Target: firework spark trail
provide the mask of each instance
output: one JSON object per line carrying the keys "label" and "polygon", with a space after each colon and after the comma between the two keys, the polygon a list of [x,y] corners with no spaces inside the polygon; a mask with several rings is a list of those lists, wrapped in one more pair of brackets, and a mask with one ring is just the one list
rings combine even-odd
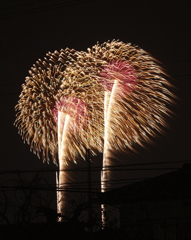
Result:
{"label": "firework spark trail", "polygon": [[66,152],[67,147],[67,143],[69,132],[69,127],[71,119],[71,117],[67,114],[66,113],[64,124],[62,135],[62,137],[60,147],[60,151],[59,149],[60,154],[59,159],[61,166],[66,165],[67,165],[66,156],[65,152]]}
{"label": "firework spark trail", "polygon": [[[66,163],[70,161],[75,162],[78,157],[85,159],[86,153],[86,148],[90,149],[91,156],[98,152],[103,152],[103,165],[101,181],[101,185],[102,193],[110,189],[108,182],[110,178],[110,172],[107,167],[112,164],[111,161],[110,150],[126,151],[127,153],[136,152],[136,146],[140,145],[144,147],[148,142],[152,143],[152,137],[156,137],[158,132],[164,133],[164,127],[167,127],[166,117],[172,115],[168,105],[173,103],[175,97],[169,90],[172,86],[166,79],[166,75],[156,60],[143,50],[135,46],[118,41],[106,42],[100,45],[98,43],[86,52],[78,52],[74,50],[66,49],[47,54],[44,60],[38,60],[33,66],[29,72],[30,76],[26,77],[25,84],[22,85],[22,90],[19,101],[15,108],[17,112],[15,123],[23,140],[29,144],[31,150],[40,157],[41,153],[43,160],[49,162],[49,157],[52,156],[53,162],[58,163],[60,168],[59,182],[61,178],[62,184],[57,183],[60,188],[68,176],[63,171],[66,167]],[[58,202],[65,198],[60,195]],[[61,205],[57,208],[62,208]]]}
{"label": "firework spark trail", "polygon": [[[53,157],[54,162],[56,162],[57,144],[57,124],[53,121],[52,110],[57,102],[64,96],[79,98],[86,102],[88,108],[88,128],[85,132],[81,126],[76,134],[77,138],[72,134],[73,139],[75,143],[72,147],[69,144],[67,152],[67,161],[75,158],[76,153],[80,153],[83,158],[85,155],[85,148],[87,144],[87,136],[90,140],[92,152],[94,150],[103,151],[103,135],[104,129],[103,125],[104,103],[104,95],[100,73],[107,70],[105,77],[106,86],[112,89],[113,84],[112,79],[119,79],[122,84],[115,102],[115,110],[118,114],[112,113],[110,134],[116,133],[111,138],[111,143],[114,148],[123,151],[124,145],[129,149],[134,149],[132,143],[137,141],[140,144],[149,141],[149,136],[156,136],[155,130],[160,131],[165,124],[164,119],[165,115],[170,115],[170,112],[164,104],[172,102],[171,98],[172,94],[167,89],[170,85],[164,78],[164,74],[160,67],[157,66],[156,61],[143,50],[121,42],[113,41],[100,45],[96,45],[86,53],[67,49],[53,54],[49,53],[44,61],[39,60],[30,71],[30,77],[27,77],[16,110],[18,111],[15,123],[19,128],[19,132],[38,156],[42,150],[44,160],[48,159],[48,151]],[[129,87],[120,71],[120,65],[123,69],[123,62],[127,62],[135,69],[137,76],[137,84],[134,90],[129,92]],[[118,133],[115,131],[118,127]]]}
{"label": "firework spark trail", "polygon": [[[113,105],[112,104],[114,95],[115,95],[117,84],[117,80],[115,80],[114,83],[111,93],[106,91],[105,90],[104,99],[104,141],[103,160],[102,166],[101,183],[101,192],[104,192],[109,190],[110,186],[109,182],[110,178],[110,173],[109,166],[111,166],[112,165],[111,160],[110,149],[111,151],[110,140],[110,136],[109,128],[111,113]],[[103,203],[101,206],[102,210],[102,229],[104,229],[106,225],[106,217],[107,219],[106,212],[106,207]]]}
{"label": "firework spark trail", "polygon": [[57,119],[58,123],[58,158],[61,159],[61,146],[63,133],[65,118],[66,113],[59,111],[58,112],[58,121]]}
{"label": "firework spark trail", "polygon": [[106,187],[107,183],[107,173],[106,169],[107,165],[108,165],[106,160],[107,158],[108,151],[106,150],[109,150],[109,143],[108,134],[109,136],[108,129],[108,119],[107,121],[108,115],[108,109],[110,105],[109,106],[110,98],[110,94],[109,92],[105,92],[104,97],[104,145],[103,162],[102,166],[101,183],[101,191],[104,192],[105,192]]}
{"label": "firework spark trail", "polygon": [[[58,123],[58,159],[61,159],[61,145],[63,132],[64,126],[65,117],[65,113],[58,111],[58,121],[57,119]],[[60,190],[60,186],[61,180],[63,184],[63,178],[64,177],[60,176],[60,171],[59,171],[56,176],[57,195],[57,213],[61,213],[62,212],[61,209],[61,204],[62,198]],[[61,169],[60,166],[60,164],[59,165],[59,169]],[[60,161],[58,162],[60,163]]]}
{"label": "firework spark trail", "polygon": [[104,109],[104,124],[105,128],[104,133],[104,145],[103,164],[102,183],[103,181],[102,188],[103,192],[109,189],[109,171],[108,167],[112,165],[111,160],[111,156],[109,156],[109,151],[112,150],[111,143],[110,145],[111,140],[117,133],[110,131],[112,122],[111,123],[113,113],[111,112],[116,112],[115,101],[120,98],[124,97],[124,94],[128,94],[128,92],[134,88],[136,76],[136,73],[132,67],[128,63],[120,61],[114,61],[107,66],[106,66],[101,74],[104,78],[104,82],[106,90],[105,92]]}
{"label": "firework spark trail", "polygon": [[[110,187],[109,180],[111,180],[109,166],[112,165],[111,161],[110,150],[119,149],[123,150],[125,146],[130,150],[136,151],[133,142],[143,145],[144,141],[150,142],[148,135],[156,135],[155,129],[162,131],[161,127],[158,125],[165,126],[163,114],[169,115],[170,111],[167,109],[164,110],[163,103],[166,102],[170,103],[172,100],[170,97],[174,96],[164,87],[169,85],[167,81],[162,77],[163,73],[160,67],[155,64],[155,60],[150,57],[142,50],[133,49],[134,54],[131,54],[132,46],[127,45],[126,49],[130,49],[130,54],[125,55],[129,61],[120,57],[118,61],[110,59],[107,66],[106,64],[101,72],[102,82],[105,88],[104,123],[105,128],[104,143],[103,166],[101,178],[102,186],[101,192],[109,191]],[[102,215],[103,229],[106,224],[106,217],[105,212],[108,206],[102,205]],[[157,96],[161,95],[162,99],[157,100]],[[153,109],[152,104],[158,107],[158,109]],[[161,94],[165,88],[166,95]],[[111,92],[110,96],[107,91]],[[123,44],[120,45],[123,49]],[[138,108],[136,103],[139,103]],[[138,88],[139,92],[135,89]],[[138,57],[134,57],[138,54]]]}
{"label": "firework spark trail", "polygon": [[101,182],[103,182],[102,187],[102,192],[108,191],[109,189],[109,171],[108,167],[112,165],[109,151],[111,150],[110,141],[111,134],[110,133],[110,124],[112,108],[113,108],[114,97],[117,90],[117,80],[115,80],[113,86],[111,93],[107,92],[105,92],[105,96],[104,107],[105,107],[104,112],[105,112],[104,117],[105,117],[104,122],[105,127],[104,128],[104,145],[103,160],[103,164],[102,177]]}
{"label": "firework spark trail", "polygon": [[[135,81],[135,73],[129,65],[125,62],[113,61],[110,65],[103,69],[106,71],[101,73],[104,78],[106,87],[104,105],[104,127],[105,125],[104,134],[104,144],[103,165],[101,179],[102,186],[101,191],[104,192],[110,190],[110,186],[109,181],[111,179],[110,174],[109,166],[112,166],[111,157],[112,157],[110,151],[112,150],[112,146],[110,145],[111,139],[117,133],[112,133],[110,132],[112,121],[111,123],[113,109],[115,109],[115,102],[116,98],[123,97],[123,93],[127,94],[128,91],[132,88],[131,84],[135,84],[134,79]],[[102,215],[103,229],[106,225],[106,206],[102,205]],[[109,89],[112,92],[108,92]],[[108,78],[110,81],[109,83]]]}
{"label": "firework spark trail", "polygon": [[[58,130],[58,150],[59,168],[59,172],[57,184],[58,188],[57,201],[57,208],[60,213],[64,214],[67,208],[67,196],[63,192],[65,184],[70,182],[70,177],[67,172],[68,164],[68,155],[67,151],[69,146],[74,143],[70,139],[70,135],[76,134],[84,128],[87,124],[87,107],[85,103],[80,99],[72,97],[65,97],[60,99],[60,101],[56,103],[55,107],[53,112],[55,121],[57,122]],[[58,220],[62,221],[62,218]],[[74,159],[72,160],[76,163]]]}
{"label": "firework spark trail", "polygon": [[[107,134],[108,136],[107,128],[108,130],[107,123],[108,123],[107,119],[108,113],[108,109],[110,98],[110,94],[109,92],[105,92],[104,97],[104,150],[102,166],[101,179],[101,192],[105,192],[105,189],[107,189],[107,173],[106,169],[107,163],[106,161],[107,157],[106,155],[108,146],[108,141]],[[103,204],[101,204],[101,209],[102,209],[101,213],[102,223],[102,228],[103,230],[106,224],[105,205]]]}
{"label": "firework spark trail", "polygon": [[[58,148],[59,154],[59,170],[60,168],[59,175],[59,189],[58,195],[59,203],[59,207],[58,207],[61,213],[63,213],[65,208],[65,201],[66,203],[65,195],[59,190],[64,190],[62,188],[67,181],[67,175],[65,171],[64,171],[67,166],[66,163],[66,158],[65,154],[67,146],[67,141],[69,132],[69,128],[70,120],[71,120],[69,115],[66,115],[64,120],[64,124],[63,122],[61,122],[60,126],[61,125],[65,124],[64,125],[62,129],[62,134],[60,140],[59,138],[60,143],[58,144],[59,146],[59,150]],[[62,114],[63,116],[63,113],[61,114],[60,115],[58,111],[58,122],[60,122],[59,119],[60,116],[61,120],[62,121],[63,121]],[[60,127],[58,124],[58,131],[60,130],[59,127]]]}

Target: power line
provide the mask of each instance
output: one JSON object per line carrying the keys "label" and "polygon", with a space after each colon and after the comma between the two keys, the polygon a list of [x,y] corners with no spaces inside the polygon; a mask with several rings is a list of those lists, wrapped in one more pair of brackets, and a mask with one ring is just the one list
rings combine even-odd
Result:
{"label": "power line", "polygon": [[2,14],[0,19],[5,19],[15,17],[19,17],[24,15],[37,13],[46,11],[60,8],[72,6],[77,5],[83,3],[88,3],[93,2],[98,0],[85,0],[81,1],[75,0],[74,1],[70,1],[62,3],[52,4],[48,6],[32,8],[30,9],[22,10],[15,12],[8,13]]}
{"label": "power line", "polygon": [[[37,1],[35,2],[28,3],[17,5],[16,5],[8,7],[0,8],[0,11],[5,10],[7,10],[15,8],[19,8],[20,7],[33,5],[39,3],[39,1]],[[45,0],[43,1],[41,0],[41,2],[47,2]]]}
{"label": "power line", "polygon": [[[110,167],[105,167],[104,170],[101,170],[97,169],[91,170],[92,172],[109,171],[115,172],[120,171],[146,171],[167,170],[176,170],[181,168],[170,167],[164,168],[166,167],[161,168],[163,167],[157,168],[121,168],[123,169],[119,168],[110,169]],[[60,170],[60,172],[85,172],[83,171],[87,172],[87,169],[82,170],[74,169],[69,169],[67,170]],[[9,172],[3,171],[1,172],[0,173],[1,174],[15,174],[19,172]],[[50,170],[48,171],[44,171],[47,172],[56,172],[56,170]],[[28,173],[37,172],[35,171],[27,171]],[[21,173],[26,173],[26,171],[21,171],[23,172]]]}
{"label": "power line", "polygon": [[[9,190],[28,190],[49,191],[58,191],[67,192],[84,193],[89,193],[89,189],[87,185],[87,187],[79,187],[63,186],[58,188],[57,186],[56,188],[54,184],[53,186],[41,185],[30,186],[32,185],[26,186],[8,186],[0,185],[0,191]],[[95,191],[91,193],[96,193],[100,192],[100,187],[94,187],[90,188]],[[141,182],[139,181],[129,182],[127,183],[132,183],[130,184]],[[120,184],[117,181],[119,180],[116,180],[117,183],[115,184]],[[125,184],[125,183],[126,182],[122,183]],[[148,177],[147,179],[149,179]],[[113,187],[112,189],[114,189]]]}
{"label": "power line", "polygon": [[[71,186],[60,187],[52,186],[54,187],[46,186],[28,186],[8,186],[0,185],[0,191],[7,190],[7,191],[12,190],[29,190],[46,191],[56,191],[73,192],[82,192],[87,191],[85,192],[89,193],[89,189],[87,185],[87,187],[69,187]],[[91,189],[95,191],[94,193],[100,192],[101,191],[100,187],[92,187]],[[136,182],[131,182],[134,183]]]}
{"label": "power line", "polygon": [[[143,166],[152,165],[169,164],[182,163],[186,163],[191,162],[191,159],[187,159],[189,160],[184,160],[170,161],[152,162],[145,163],[141,163],[123,164],[113,165],[107,166],[107,169],[117,168],[122,167],[120,168],[128,167]],[[33,173],[40,172],[38,173],[51,172],[55,172],[59,170],[55,169],[41,169],[39,170],[13,170],[15,171],[10,170],[4,171],[0,171],[0,174],[19,173]],[[80,168],[76,169],[70,168],[66,170],[62,170],[65,171],[87,171],[87,168],[83,167],[84,168]],[[101,169],[101,167],[92,167],[92,170],[95,171],[100,171]]]}
{"label": "power line", "polygon": [[[112,167],[107,166],[106,168],[105,166],[103,170],[101,169],[92,169],[91,171],[93,172],[100,171],[98,172],[102,171],[109,171],[107,170],[116,171],[127,171],[144,170],[142,171],[147,170],[175,170],[180,168],[169,167],[165,168],[166,167],[156,168],[120,168],[118,167],[114,168],[111,166]],[[36,171],[32,171],[28,170],[30,171],[12,171],[14,172],[1,171],[0,174],[10,174],[23,173],[27,173],[38,172]],[[87,169],[67,169],[65,170],[59,170],[59,172],[82,172],[86,171],[87,173]],[[43,171],[46,172],[56,172],[56,170],[45,170],[47,171]]]}
{"label": "power line", "polygon": [[[115,172],[120,171],[145,171],[168,170],[176,170],[181,168],[171,167],[164,168],[166,167],[154,168],[115,168],[111,169],[111,167],[104,167],[104,169],[103,170],[99,169],[95,169],[91,170],[92,172],[109,171]],[[85,172],[83,171],[87,172],[87,169],[68,169],[66,170],[60,170],[60,172]],[[12,172],[2,171],[1,170],[0,175],[7,174],[15,174],[19,172]],[[29,173],[36,172],[38,171],[22,171],[22,173],[24,173],[28,172]],[[47,172],[56,172],[56,170],[50,170],[48,171],[44,171]]]}
{"label": "power line", "polygon": [[[34,190],[43,191],[41,190],[48,191],[58,191],[63,192],[84,193],[89,193],[89,191],[85,189],[86,190],[81,189],[83,190],[67,189],[59,189],[55,187],[56,188],[46,188],[30,187],[4,187],[0,186],[0,189],[5,190],[5,189],[10,190],[14,190],[12,191],[19,190],[25,190],[23,189],[27,190],[26,189]],[[93,192],[92,190],[92,194],[95,193],[101,192],[99,191],[101,190],[97,188],[96,190],[95,188]]]}
{"label": "power line", "polygon": [[[55,184],[39,184],[35,182],[35,187],[32,182],[31,184],[29,181],[29,184],[24,186],[23,185],[19,186],[7,185],[0,185],[0,191],[5,190],[21,190],[25,189],[34,190],[38,190],[43,191],[41,190],[50,191],[56,191],[73,192],[86,193],[90,192],[88,190],[89,188],[82,185],[88,184],[88,181],[84,181],[86,182],[77,182],[65,183],[60,187],[55,187]],[[130,184],[142,181],[150,178],[124,178],[126,179],[110,180],[109,182],[113,184],[111,185],[118,184]],[[91,193],[101,192],[100,191],[100,186],[98,187],[92,187],[92,190],[96,191]],[[99,183],[99,185],[102,181],[92,181],[92,184],[95,185],[95,183]],[[14,182],[14,180],[10,181],[13,182]],[[76,185],[80,185],[81,186],[76,186]],[[105,182],[107,182],[107,181],[103,181]],[[153,169],[148,169],[151,170]]]}
{"label": "power line", "polygon": [[[105,182],[109,182],[113,184],[116,184],[124,182],[129,182],[127,181],[134,182],[144,180],[149,178],[126,178],[124,179],[111,180],[101,181],[91,181],[91,182],[93,185],[100,184],[100,182],[104,183]],[[80,184],[81,188],[83,185],[86,185],[90,182],[88,181],[85,181],[81,182],[71,182],[59,184],[64,188],[70,186],[70,189],[72,185],[73,187],[72,188],[78,187]],[[49,184],[51,183],[45,184],[38,184],[34,181],[36,187],[55,187],[55,183]],[[3,184],[5,185],[0,185],[0,189],[2,187],[15,187],[16,185],[8,185]],[[16,183],[21,183],[17,180],[11,180],[8,182],[14,183],[16,181]],[[27,186],[26,184],[26,187],[33,186],[31,182],[29,182]]]}

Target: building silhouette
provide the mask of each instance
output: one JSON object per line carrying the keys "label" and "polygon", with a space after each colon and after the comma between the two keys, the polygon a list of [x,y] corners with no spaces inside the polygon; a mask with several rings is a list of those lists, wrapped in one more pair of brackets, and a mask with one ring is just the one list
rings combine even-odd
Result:
{"label": "building silhouette", "polygon": [[120,228],[129,239],[144,240],[142,239],[163,240],[186,240],[191,239],[191,164],[184,163],[182,168],[162,175],[129,185],[99,195],[100,203],[119,207],[120,215]]}

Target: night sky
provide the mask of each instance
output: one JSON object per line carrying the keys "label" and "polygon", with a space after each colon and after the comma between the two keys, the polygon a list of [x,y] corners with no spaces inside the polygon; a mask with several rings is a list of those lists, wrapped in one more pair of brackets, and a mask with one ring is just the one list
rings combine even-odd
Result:
{"label": "night sky", "polygon": [[[190,117],[191,57],[191,18],[189,1],[157,1],[129,1],[125,0],[115,1],[111,0],[77,1],[70,0],[66,1],[57,0],[37,1],[33,0],[23,1],[3,0],[0,5],[1,45],[0,105],[1,112],[0,123],[1,148],[0,155],[0,171],[11,170],[38,170],[43,168],[56,169],[54,163],[44,164],[30,150],[28,145],[23,143],[22,139],[13,125],[15,118],[15,112],[14,107],[17,103],[21,89],[28,72],[37,59],[43,58],[48,51],[52,52],[66,47],[84,51],[98,42],[102,43],[108,40],[118,39],[126,43],[130,42],[141,47],[161,62],[168,73],[172,78],[172,82],[176,88],[175,92],[179,99],[176,106],[172,108],[176,116],[170,120],[171,129],[166,130],[166,136],[161,136],[156,140],[154,145],[148,145],[148,150],[140,149],[140,153],[133,156],[124,155],[117,153],[119,160],[114,161],[114,164],[131,164],[182,161],[191,160],[190,135]],[[113,176],[115,180],[123,178],[154,176],[166,172],[159,170],[131,171],[116,172]],[[181,167],[182,163],[155,165],[145,167]],[[93,162],[92,167],[101,167],[101,154]],[[86,167],[87,163],[80,162],[78,167]],[[94,176],[98,176],[98,172],[94,172]],[[137,168],[144,168],[142,165]],[[82,175],[87,173],[83,171]]]}

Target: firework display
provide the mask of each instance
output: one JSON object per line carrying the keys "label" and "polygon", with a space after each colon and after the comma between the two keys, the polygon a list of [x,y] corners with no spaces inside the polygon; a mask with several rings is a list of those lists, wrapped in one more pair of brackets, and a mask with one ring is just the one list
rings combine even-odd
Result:
{"label": "firework display", "polygon": [[30,76],[26,77],[25,84],[22,85],[22,90],[18,104],[16,106],[17,115],[15,124],[23,138],[30,146],[32,151],[40,157],[41,152],[44,161],[49,161],[50,155],[55,163],[59,163],[60,170],[64,169],[64,165],[71,161],[75,161],[80,157],[85,158],[87,148],[93,156],[97,152],[103,152],[102,191],[108,190],[109,186],[105,183],[109,180],[109,175],[105,168],[111,165],[110,158],[110,150],[131,151],[136,151],[136,146],[140,145],[144,147],[145,143],[151,142],[151,137],[156,136],[157,132],[162,132],[166,124],[165,118],[172,114],[167,105],[173,102],[174,95],[169,90],[171,86],[158,62],[145,51],[136,46],[113,40],[106,42],[100,45],[98,43],[86,52],[67,49],[48,53],[44,60],[39,60],[33,66],[29,72]]}
{"label": "firework display", "polygon": [[[40,157],[42,151],[42,157],[44,161],[48,161],[51,155],[54,163],[58,163],[58,147],[62,140],[62,134],[66,135],[66,131],[62,132],[67,122],[66,119],[69,118],[68,122],[70,122],[67,132],[69,132],[67,140],[64,140],[67,147],[65,149],[65,164],[69,161],[74,161],[78,156],[85,158],[86,148],[90,148],[93,155],[95,151],[102,151],[103,139],[103,119],[102,115],[103,107],[100,103],[100,97],[98,93],[103,92],[101,85],[97,84],[97,79],[92,79],[83,72],[75,76],[75,69],[78,65],[75,59],[80,54],[73,50],[66,49],[59,52],[51,53],[47,54],[48,58],[36,62],[29,72],[30,76],[26,78],[25,82],[22,86],[23,89],[21,93],[19,102],[15,108],[18,111],[15,123],[19,130],[19,134],[21,134],[23,138],[30,146],[32,151]],[[57,138],[60,132],[61,137]]]}

